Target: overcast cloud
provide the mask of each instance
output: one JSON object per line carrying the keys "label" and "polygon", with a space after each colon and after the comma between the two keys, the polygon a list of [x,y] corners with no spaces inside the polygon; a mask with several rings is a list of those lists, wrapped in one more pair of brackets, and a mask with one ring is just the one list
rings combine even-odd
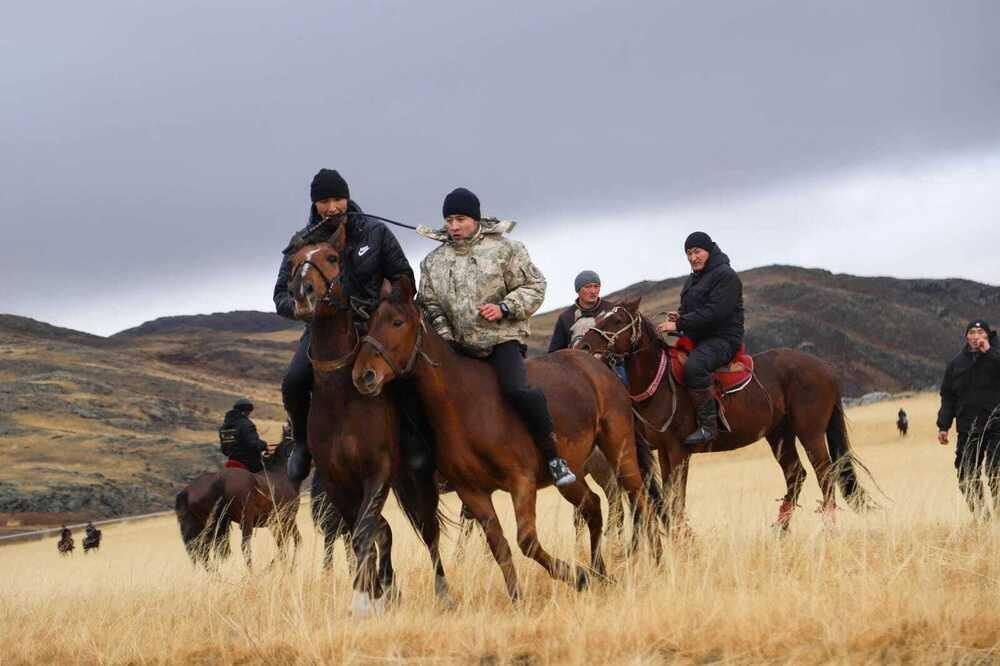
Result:
{"label": "overcast cloud", "polygon": [[[779,261],[863,274],[955,276],[1000,283],[1000,263],[993,258],[1000,207],[1000,4],[992,2],[883,2],[595,3],[576,0],[541,3],[200,3],[21,3],[5,10],[0,33],[0,310],[105,334],[160,315],[269,307],[280,248],[306,217],[309,178],[321,166],[340,168],[364,209],[413,223],[437,223],[443,194],[461,184],[479,193],[487,212],[520,220],[517,232],[550,280],[549,308],[570,300],[572,276],[582,267],[597,268],[609,288],[686,272],[679,244],[694,227],[712,232],[740,269]],[[401,229],[397,234],[414,265],[433,245]]]}

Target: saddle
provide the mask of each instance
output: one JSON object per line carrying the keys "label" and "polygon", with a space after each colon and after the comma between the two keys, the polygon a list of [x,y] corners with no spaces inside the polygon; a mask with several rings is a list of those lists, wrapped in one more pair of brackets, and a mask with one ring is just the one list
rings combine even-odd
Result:
{"label": "saddle", "polygon": [[[740,348],[730,363],[713,373],[715,390],[720,396],[735,393],[743,389],[751,382],[754,368],[753,358],[747,353],[745,346],[741,344]],[[679,337],[675,347],[670,347],[671,370],[676,383],[680,386],[684,386],[683,377],[683,368],[689,354],[695,347],[694,341],[687,337]]]}

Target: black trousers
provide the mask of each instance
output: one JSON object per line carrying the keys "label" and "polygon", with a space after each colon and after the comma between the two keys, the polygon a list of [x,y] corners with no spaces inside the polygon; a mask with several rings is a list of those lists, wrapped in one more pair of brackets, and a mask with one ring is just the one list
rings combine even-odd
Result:
{"label": "black trousers", "polygon": [[984,436],[978,434],[959,433],[956,448],[955,465],[961,490],[971,511],[976,513],[982,510],[984,502],[984,491],[981,474],[984,470],[992,496],[995,515],[1000,509],[1000,434],[992,434]]}
{"label": "black trousers", "polygon": [[[426,456],[433,454],[433,433],[418,394],[411,380],[406,377],[393,381],[387,394],[400,410],[400,442],[405,462],[413,466],[428,466]],[[282,380],[282,395],[284,407],[292,422],[293,434],[297,442],[305,444],[307,440],[308,420],[313,382],[313,371],[308,356],[310,332],[307,328]]]}
{"label": "black trousers", "polygon": [[307,328],[300,339],[298,347],[287,369],[281,385],[283,405],[291,420],[295,440],[300,443],[306,443],[308,416],[313,378],[312,368],[308,356],[310,337],[310,330]]}
{"label": "black trousers", "polygon": [[492,352],[486,359],[495,371],[499,381],[501,392],[525,423],[540,451],[548,461],[558,456],[551,439],[554,428],[553,422],[544,393],[541,389],[530,387],[528,383],[525,363],[520,343],[516,341],[508,341],[495,346]]}
{"label": "black trousers", "polygon": [[708,389],[712,383],[712,373],[730,362],[736,354],[737,349],[729,342],[720,338],[708,338],[698,343],[694,350],[689,355],[684,366],[684,379],[686,387],[690,389]]}

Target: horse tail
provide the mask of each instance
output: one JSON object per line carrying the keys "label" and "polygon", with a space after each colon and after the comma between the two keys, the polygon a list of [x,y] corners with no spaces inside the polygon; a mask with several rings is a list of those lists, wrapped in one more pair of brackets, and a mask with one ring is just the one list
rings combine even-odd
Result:
{"label": "horse tail", "polygon": [[189,555],[193,561],[197,561],[199,545],[198,540],[204,529],[205,525],[199,521],[190,508],[188,490],[184,489],[176,495],[174,508],[183,541]]}
{"label": "horse tail", "polygon": [[228,514],[230,502],[225,501],[225,482],[221,476],[211,483],[208,498],[213,507],[210,513],[206,526],[211,527],[211,531],[208,535],[209,541],[215,549],[217,555],[223,558],[228,557],[230,552],[229,545],[229,529],[232,521]]}
{"label": "horse tail", "polygon": [[871,478],[871,472],[860,462],[851,449],[850,439],[847,430],[846,418],[842,401],[838,398],[826,430],[826,434],[829,450],[833,464],[833,471],[843,495],[853,510],[858,511],[865,511],[875,506],[868,493],[861,484],[857,476],[855,465],[862,468]]}
{"label": "horse tail", "polygon": [[414,471],[403,469],[391,487],[399,505],[411,526],[419,536],[423,534],[428,522],[437,524],[439,530],[441,525],[447,525],[458,526],[457,522],[446,516],[443,512],[439,501],[440,493],[435,479],[434,470],[426,470]]}

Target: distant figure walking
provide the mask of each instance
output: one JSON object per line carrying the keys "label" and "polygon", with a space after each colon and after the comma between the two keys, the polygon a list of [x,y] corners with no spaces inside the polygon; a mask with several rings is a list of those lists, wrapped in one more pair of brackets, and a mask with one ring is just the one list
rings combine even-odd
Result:
{"label": "distant figure walking", "polygon": [[1000,389],[1000,351],[996,334],[985,320],[975,320],[966,327],[966,345],[948,364],[940,389],[941,405],[937,420],[939,444],[948,446],[948,432],[954,419],[958,433],[955,458],[960,488],[972,513],[978,518],[985,518],[984,495],[981,473],[985,463],[986,474],[993,497],[994,516],[1000,514]]}
{"label": "distant figure walking", "polygon": [[60,539],[57,545],[58,552],[64,556],[70,555],[73,551],[75,549],[74,540],[70,529],[63,525],[60,534]]}
{"label": "distant figure walking", "polygon": [[907,414],[903,408],[901,407],[898,412],[896,423],[899,435],[905,437],[908,432],[908,419]]}
{"label": "distant figure walking", "polygon": [[88,522],[85,528],[85,536],[82,542],[84,551],[85,554],[92,550],[99,550],[101,541],[102,531],[95,526],[92,522]]}

